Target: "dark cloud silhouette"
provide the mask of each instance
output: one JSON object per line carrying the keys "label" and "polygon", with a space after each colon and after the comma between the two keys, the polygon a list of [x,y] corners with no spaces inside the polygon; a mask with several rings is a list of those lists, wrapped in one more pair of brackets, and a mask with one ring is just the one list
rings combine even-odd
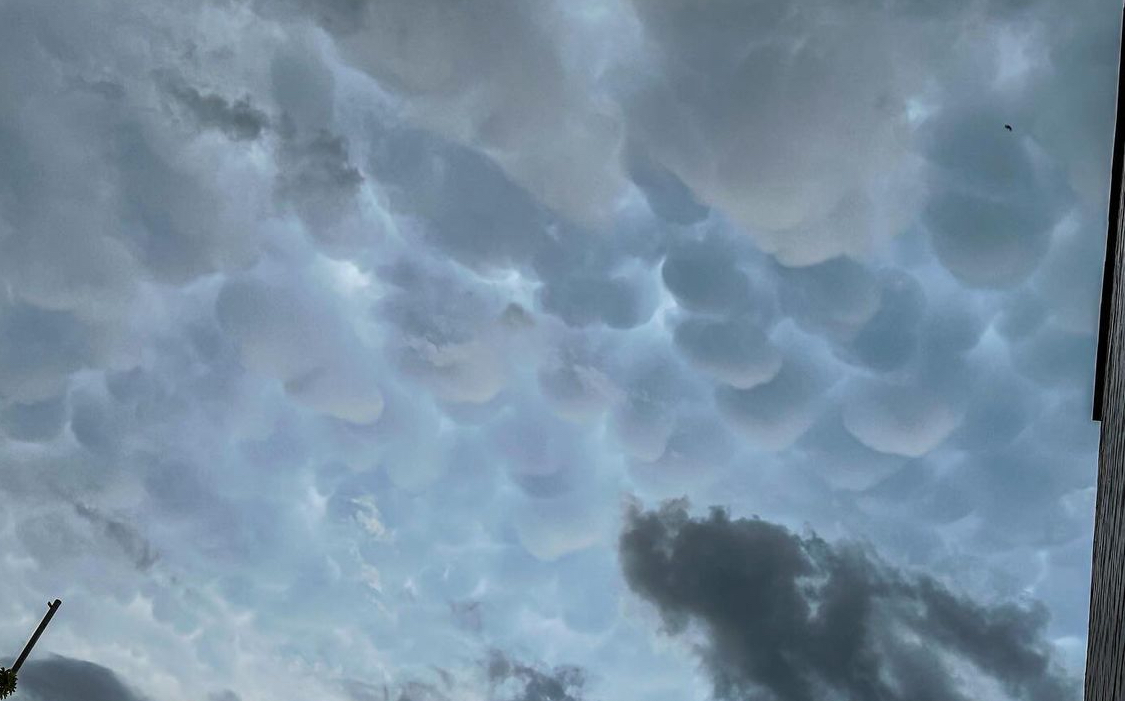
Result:
{"label": "dark cloud silhouette", "polygon": [[29,659],[20,670],[18,681],[18,695],[28,701],[147,701],[147,697],[126,685],[114,671],[106,667],[87,661],[52,654],[45,659]]}
{"label": "dark cloud silhouette", "polygon": [[580,701],[586,678],[583,670],[573,666],[562,666],[549,670],[545,670],[512,660],[502,653],[494,651],[490,656],[487,663],[487,674],[497,701]]}
{"label": "dark cloud silhouette", "polygon": [[202,92],[198,89],[181,81],[168,80],[165,88],[168,93],[202,128],[219,130],[232,140],[241,141],[250,141],[259,138],[269,126],[269,118],[265,113],[251,103],[249,96],[245,96],[233,101],[229,100],[218,94]]}
{"label": "dark cloud silhouette", "polygon": [[719,698],[790,701],[836,698],[850,701],[939,699],[957,701],[981,698],[979,683],[997,683],[1011,697],[1036,701],[1078,699],[1079,682],[1060,675],[1043,634],[1049,617],[1043,605],[983,604],[951,591],[932,577],[901,572],[879,561],[874,554],[858,544],[831,544],[814,535],[800,536],[783,527],[758,519],[732,519],[723,509],[714,508],[707,517],[692,518],[683,499],[649,512],[630,505],[619,545],[624,577],[633,591],[657,606],[668,633],[679,634],[698,623],[706,640],[698,649]]}

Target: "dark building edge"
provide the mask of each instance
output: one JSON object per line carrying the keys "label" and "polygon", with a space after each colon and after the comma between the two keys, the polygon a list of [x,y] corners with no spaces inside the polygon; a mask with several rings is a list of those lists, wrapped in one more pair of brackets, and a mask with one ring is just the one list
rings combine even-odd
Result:
{"label": "dark building edge", "polygon": [[1122,361],[1122,349],[1125,342],[1125,295],[1117,287],[1125,287],[1117,262],[1122,253],[1123,173],[1125,162],[1125,11],[1123,7],[1117,95],[1117,105],[1109,200],[1107,236],[1102,286],[1092,419],[1102,422],[1100,433],[1091,571],[1090,607],[1083,696],[1085,701],[1125,701],[1125,365]]}
{"label": "dark building edge", "polygon": [[[1117,104],[1109,199],[1107,236],[1101,295],[1097,352],[1096,358],[1092,415],[1094,421],[1102,421],[1107,366],[1109,361],[1113,295],[1113,282],[1116,263],[1116,251],[1122,205],[1122,178],[1125,167],[1125,91],[1121,90],[1125,82],[1125,60],[1119,60],[1119,72],[1117,90]],[[1125,49],[1125,8],[1123,8],[1122,35],[1121,49]]]}

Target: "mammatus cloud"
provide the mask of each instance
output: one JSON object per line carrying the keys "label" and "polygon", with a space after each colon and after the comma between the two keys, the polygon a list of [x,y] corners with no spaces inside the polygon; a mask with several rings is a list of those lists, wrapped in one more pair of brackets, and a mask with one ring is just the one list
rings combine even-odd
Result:
{"label": "mammatus cloud", "polygon": [[[0,575],[11,584],[0,604],[14,611],[55,581],[70,581],[98,618],[74,622],[66,653],[113,667],[155,698],[273,699],[293,690],[274,662],[341,665],[381,701],[384,670],[441,663],[483,642],[613,673],[614,697],[674,701],[692,697],[689,663],[651,645],[651,629],[621,615],[614,521],[619,490],[712,499],[870,538],[888,553],[994,595],[1030,588],[1052,606],[1051,635],[1081,638],[1096,431],[1083,424],[1096,302],[1109,143],[1120,9],[1109,0],[808,0],[799,6],[746,0],[526,1],[262,0],[250,3],[11,0],[0,4],[0,490]],[[404,698],[457,697],[441,682],[399,689]],[[1059,169],[1086,203],[1075,211]],[[132,641],[145,640],[147,657],[130,655]]]}
{"label": "mammatus cloud", "polygon": [[678,499],[649,512],[631,504],[619,545],[624,576],[632,590],[656,606],[669,633],[682,634],[698,626],[704,638],[699,651],[718,698],[790,701],[836,698],[851,701],[936,699],[966,701],[985,697],[1053,701],[1078,698],[1078,682],[1059,673],[1043,634],[1048,615],[1042,605],[1023,607],[1008,603],[980,603],[956,593],[932,577],[899,571],[881,562],[870,552],[857,544],[831,544],[814,535],[801,536],[761,519],[734,519],[717,507],[706,517],[692,518],[684,501]]}
{"label": "mammatus cloud", "polygon": [[409,112],[422,124],[457,141],[492,154],[499,165],[549,207],[582,222],[605,223],[627,182],[617,155],[622,146],[622,128],[615,106],[590,99],[589,87],[568,70],[555,37],[567,30],[563,15],[541,1],[517,6],[489,0],[465,6],[430,0],[404,4],[380,0],[358,2],[299,2],[331,33],[343,58],[410,101]]}

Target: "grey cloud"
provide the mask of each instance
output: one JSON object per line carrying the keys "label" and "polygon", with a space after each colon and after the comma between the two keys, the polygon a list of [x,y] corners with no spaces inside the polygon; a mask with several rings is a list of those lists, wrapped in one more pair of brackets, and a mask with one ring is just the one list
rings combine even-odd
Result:
{"label": "grey cloud", "polygon": [[712,412],[697,408],[689,409],[681,408],[657,436],[663,439],[658,445],[663,451],[654,459],[647,460],[639,456],[630,466],[630,475],[640,483],[656,489],[655,493],[665,496],[681,492],[690,485],[703,485],[713,480],[735,452],[736,442],[724,423],[716,420]]}
{"label": "grey cloud", "polygon": [[626,104],[631,136],[706,203],[728,213],[764,250],[793,265],[809,265],[843,253],[859,253],[870,241],[890,234],[883,221],[902,217],[893,207],[873,208],[870,193],[885,174],[899,167],[904,150],[902,81],[911,74],[890,75],[884,58],[895,38],[895,28],[884,19],[874,20],[859,8],[837,9],[823,2],[797,13],[763,3],[717,2],[702,8],[684,0],[640,1],[632,3],[661,66],[659,76],[639,83]]}
{"label": "grey cloud", "polygon": [[449,602],[450,612],[458,626],[475,633],[481,632],[483,628],[483,606],[480,601],[469,600],[465,601],[453,601]]}
{"label": "grey cloud", "polygon": [[340,680],[347,698],[357,701],[440,701],[468,696],[496,701],[582,701],[587,680],[585,671],[577,666],[562,665],[550,668],[521,661],[493,648],[472,672],[453,673],[432,665],[425,676],[413,678],[388,686],[372,684],[353,679]]}
{"label": "grey cloud", "polygon": [[433,685],[421,682],[409,682],[404,684],[397,696],[397,701],[446,701],[449,697]]}
{"label": "grey cloud", "polygon": [[705,312],[722,312],[744,307],[750,300],[750,283],[746,273],[739,269],[730,249],[717,239],[702,241],[687,241],[671,248],[661,268],[664,284],[680,304],[689,310]]}
{"label": "grey cloud", "polygon": [[541,288],[538,298],[542,309],[557,316],[570,326],[587,326],[598,321],[614,329],[628,329],[647,322],[656,310],[657,296],[648,276],[640,274],[631,276],[621,275],[585,277],[580,274],[570,276]]}
{"label": "grey cloud", "polygon": [[18,693],[31,701],[146,701],[148,697],[131,688],[111,669],[92,662],[58,655],[52,655],[46,659],[29,659],[21,669],[18,679]]}
{"label": "grey cloud", "polygon": [[164,155],[139,126],[126,124],[117,130],[111,143],[117,159],[122,165],[120,171],[123,200],[126,204],[124,214],[124,240],[131,253],[160,280],[167,283],[182,284],[202,275],[233,264],[250,262],[256,253],[245,246],[244,234],[224,226],[221,211],[214,207],[215,195],[201,179],[196,179],[187,168]]}
{"label": "grey cloud", "polygon": [[1049,241],[1048,210],[1034,203],[1027,205],[1018,202],[990,201],[978,195],[946,190],[936,192],[927,206],[926,219],[932,233],[934,252],[946,267],[965,284],[981,287],[1010,287],[1025,280],[1041,261],[1047,250]]}
{"label": "grey cloud", "polygon": [[279,196],[291,204],[305,223],[309,234],[313,239],[330,247],[355,246],[371,242],[381,230],[370,223],[357,220],[357,198],[365,177],[350,160],[347,139],[322,128],[308,136],[300,133],[286,134],[280,151],[278,189]]}
{"label": "grey cloud", "polygon": [[563,16],[541,3],[514,6],[493,0],[465,5],[451,5],[439,0],[425,0],[404,5],[384,0],[348,1],[314,7],[327,24],[343,58],[401,95],[413,98],[411,117],[417,122],[465,143],[495,153],[502,169],[548,207],[583,223],[607,220],[625,181],[617,154],[621,144],[621,129],[611,111],[591,102],[580,78],[570,75],[560,56],[554,33]]}
{"label": "grey cloud", "polygon": [[378,419],[382,411],[383,401],[374,369],[366,359],[364,345],[348,321],[339,316],[333,301],[321,287],[320,281],[311,279],[302,287],[244,276],[227,279],[214,304],[221,327],[239,344],[243,363],[250,369],[267,374],[283,382],[287,393],[316,411],[357,424],[369,423]]}
{"label": "grey cloud", "polygon": [[95,329],[70,312],[45,309],[19,302],[5,304],[0,300],[0,395],[10,400],[30,404],[41,402],[57,397],[65,387],[69,374],[96,362],[98,346]]}
{"label": "grey cloud", "polygon": [[824,412],[796,445],[805,457],[801,462],[803,466],[833,488],[860,491],[870,488],[896,471],[907,461],[905,457],[878,451],[859,441],[845,426],[838,412]]}
{"label": "grey cloud", "polygon": [[1014,368],[1022,374],[1045,386],[1071,389],[1080,388],[1084,390],[1093,383],[1093,371],[1090,359],[1095,357],[1096,339],[1091,335],[1070,333],[1052,323],[1041,327],[1028,338],[1009,347]]}
{"label": "grey cloud", "polygon": [[1051,314],[1052,322],[1064,332],[1079,335],[1093,335],[1097,329],[1101,281],[1101,277],[1090,272],[1102,269],[1105,256],[1106,235],[1103,215],[1090,209],[1083,210],[1058,232],[1052,245],[1051,254],[1039,270],[1034,285],[1041,292]]}
{"label": "grey cloud", "polygon": [[950,475],[950,471],[941,469],[926,460],[911,460],[864,491],[865,497],[876,500],[882,508],[902,511],[909,510],[910,519],[920,519],[924,523],[949,524],[972,514],[980,504],[973,490]]}
{"label": "grey cloud", "polygon": [[670,438],[676,429],[678,408],[692,405],[703,399],[704,395],[692,382],[675,358],[644,345],[635,352],[626,353],[630,363],[612,373],[626,392],[624,400],[615,407],[611,420],[616,436],[629,455],[641,461],[655,461],[665,454]]}
{"label": "grey cloud", "polygon": [[284,46],[272,60],[269,67],[270,87],[274,100],[295,131],[303,133],[316,133],[320,130],[328,128],[334,115],[335,80],[331,71],[313,47],[296,38],[292,43]]}
{"label": "grey cloud", "polygon": [[983,288],[1010,288],[1024,281],[1041,264],[1050,244],[1051,232],[1069,190],[1026,138],[999,128],[996,117],[998,106],[977,101],[964,108],[951,108],[948,114],[941,113],[927,129],[927,154],[933,169],[931,178],[933,190],[922,214],[937,258],[964,284]]}
{"label": "grey cloud", "polygon": [[920,340],[924,352],[938,356],[944,356],[964,354],[975,348],[991,320],[990,314],[995,314],[993,310],[983,311],[972,297],[959,295],[954,295],[948,298],[937,300],[929,305],[929,309],[920,331]]}
{"label": "grey cloud", "polygon": [[1040,701],[1078,699],[1080,680],[1065,678],[1057,668],[1044,632],[1048,617],[1043,605],[983,604],[951,591],[932,577],[896,571],[856,544],[831,544],[813,535],[801,537],[782,527],[757,519],[733,519],[719,508],[704,518],[691,518],[683,501],[676,501],[648,513],[633,505],[628,512],[620,543],[621,565],[630,588],[656,606],[669,633],[678,634],[699,623],[705,639],[698,651],[712,680],[716,698],[809,701],[827,696],[849,699],[978,699],[992,678],[1010,696]]}
{"label": "grey cloud", "polygon": [[540,669],[511,659],[499,652],[493,651],[487,663],[487,675],[497,701],[580,701],[583,697],[583,689],[586,682],[584,670],[571,666],[562,666],[549,670]]}
{"label": "grey cloud", "polygon": [[160,556],[147,538],[140,533],[136,527],[125,521],[111,516],[92,506],[76,501],[73,506],[77,514],[101,530],[104,536],[112,540],[140,571],[148,571]]}
{"label": "grey cloud", "polygon": [[809,331],[848,341],[881,309],[883,288],[875,274],[866,266],[850,257],[840,256],[812,266],[796,268],[779,267],[779,299],[782,310]]}
{"label": "grey cloud", "polygon": [[268,127],[270,123],[267,115],[251,103],[249,96],[245,96],[233,101],[214,93],[204,93],[195,87],[187,84],[180,80],[168,79],[164,88],[187,112],[204,129],[216,129],[222,132],[230,139],[238,141],[251,141],[259,138]]}
{"label": "grey cloud", "polygon": [[587,460],[590,447],[581,428],[565,421],[554,419],[541,409],[533,405],[524,407],[519,411],[510,411],[494,424],[490,432],[513,480],[529,495],[540,497],[550,497],[572,489]]}
{"label": "grey cloud", "polygon": [[397,332],[388,338],[387,351],[404,373],[430,389],[438,399],[451,404],[484,404],[494,399],[506,385],[513,368],[502,361],[506,344],[517,340],[521,330],[502,323],[502,310],[507,298],[495,289],[448,265],[432,265],[424,261],[403,258],[384,268],[379,274],[392,289],[378,302],[376,313],[392,324]]}
{"label": "grey cloud", "polygon": [[638,145],[634,144],[628,151],[627,161],[629,174],[635,184],[640,188],[653,212],[667,221],[681,225],[690,225],[705,220],[710,212],[710,208],[700,203],[688,187],[674,173],[658,164]]}
{"label": "grey cloud", "polygon": [[768,451],[779,451],[792,445],[812,425],[818,410],[818,398],[827,385],[819,370],[803,359],[787,358],[776,375],[767,382],[748,389],[720,386],[715,391],[715,400],[722,416],[757,447]]}
{"label": "grey cloud", "polygon": [[1007,339],[1014,341],[1022,340],[1035,331],[1048,319],[1048,307],[1045,301],[1039,295],[1029,291],[1020,291],[1005,300],[994,322],[994,328]]}
{"label": "grey cloud", "polygon": [[989,372],[973,387],[973,394],[963,421],[950,440],[959,447],[971,450],[1002,446],[1014,440],[1026,428],[1036,412],[1035,404],[1032,400],[1028,383],[1015,376],[1010,370]]}
{"label": "grey cloud", "polygon": [[390,192],[392,204],[399,203],[405,212],[422,217],[425,227],[423,236],[432,244],[469,268],[485,273],[527,264],[541,243],[550,217],[492,161],[476,151],[441,139],[420,130],[388,129],[374,145],[371,160],[372,172]]}
{"label": "grey cloud", "polygon": [[603,370],[599,369],[593,359],[569,358],[541,366],[537,376],[540,390],[560,417],[578,421],[582,421],[596,417],[620,399],[622,392]]}
{"label": "grey cloud", "polygon": [[903,385],[879,381],[869,381],[860,384],[845,401],[843,409],[843,423],[850,433],[863,444],[877,451],[911,457],[919,457],[938,447],[959,425],[964,414],[961,407],[932,389],[909,384]]}
{"label": "grey cloud", "polygon": [[30,442],[48,442],[60,434],[66,420],[67,408],[64,396],[60,395],[42,401],[26,403],[12,402],[0,408],[0,428],[6,436],[15,440]]}
{"label": "grey cloud", "polygon": [[1072,450],[1054,447],[1055,442],[1030,431],[1013,443],[966,455],[940,478],[947,490],[960,493],[974,505],[980,520],[974,536],[979,542],[999,550],[1020,547],[1050,547],[1073,541],[1087,531],[1089,519],[1065,507],[1065,496],[1092,487],[1096,478],[1094,471],[1085,467],[1088,461],[1077,457]]}
{"label": "grey cloud", "polygon": [[142,482],[150,498],[164,513],[177,518],[189,518],[194,515],[206,512],[218,499],[214,486],[196,466],[184,460],[166,456],[145,456],[144,461]]}
{"label": "grey cloud", "polygon": [[669,408],[659,403],[639,398],[630,398],[613,414],[612,423],[616,436],[628,454],[636,459],[649,462],[657,460],[664,453],[674,426],[674,414]]}
{"label": "grey cloud", "polygon": [[709,321],[705,319],[688,319],[677,326],[674,333],[674,341],[691,362],[717,380],[738,389],[748,389],[772,380],[782,367],[782,355],[760,328],[742,318],[722,321]]}
{"label": "grey cloud", "polygon": [[473,271],[491,277],[514,270],[541,283],[536,292],[537,306],[574,327],[601,324],[622,330],[648,322],[656,308],[659,296],[649,271],[662,245],[662,232],[648,225],[623,220],[612,236],[577,226],[548,211],[486,155],[419,130],[391,126],[380,129],[370,156],[371,172],[387,193],[392,207],[417,220],[405,229]]}
{"label": "grey cloud", "polygon": [[918,329],[926,303],[925,295],[919,281],[907,272],[886,269],[880,276],[881,290],[880,297],[882,301],[877,312],[859,329],[849,345],[841,354],[844,358],[878,371],[886,372],[900,368],[914,357],[919,347]]}

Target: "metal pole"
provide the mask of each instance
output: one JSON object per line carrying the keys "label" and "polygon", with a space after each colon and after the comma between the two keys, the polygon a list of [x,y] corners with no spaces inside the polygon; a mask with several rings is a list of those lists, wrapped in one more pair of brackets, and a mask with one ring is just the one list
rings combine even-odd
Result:
{"label": "metal pole", "polygon": [[33,647],[38,640],[53,616],[61,604],[61,600],[56,599],[52,602],[48,603],[48,610],[34,633],[28,642],[17,660],[11,670],[12,674],[17,673]]}

